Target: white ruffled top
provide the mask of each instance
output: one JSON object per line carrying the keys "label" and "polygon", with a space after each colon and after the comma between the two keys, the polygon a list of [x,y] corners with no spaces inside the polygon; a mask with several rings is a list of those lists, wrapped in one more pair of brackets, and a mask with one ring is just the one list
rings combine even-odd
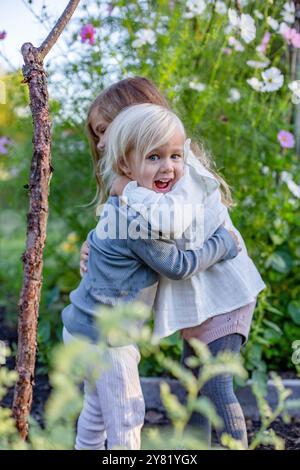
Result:
{"label": "white ruffled top", "polygon": [[[248,255],[246,247],[242,237],[238,230],[234,227],[227,208],[221,201],[221,194],[218,181],[203,165],[195,156],[190,149],[190,138],[185,143],[184,159],[185,163],[184,174],[168,193],[157,193],[149,189],[138,186],[136,181],[129,182],[123,192],[121,199],[142,215],[146,223],[150,222],[152,229],[160,231],[166,239],[174,239],[179,247],[185,249],[201,248],[203,240],[207,240],[222,223],[237,234],[242,249],[234,259],[219,262],[210,268],[195,275],[188,279],[175,281],[160,275],[157,293],[154,302],[154,338],[159,339],[167,336],[183,328],[199,325],[211,317],[232,311],[253,301],[265,287],[264,283],[256,267]],[[203,217],[195,217],[195,211],[185,209],[189,206],[203,206]],[[197,229],[204,235],[200,238],[191,236]],[[173,214],[171,225],[169,213]]]}

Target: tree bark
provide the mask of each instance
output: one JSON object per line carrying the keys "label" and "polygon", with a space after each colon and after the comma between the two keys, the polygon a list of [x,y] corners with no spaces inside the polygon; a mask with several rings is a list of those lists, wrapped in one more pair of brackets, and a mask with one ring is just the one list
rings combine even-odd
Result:
{"label": "tree bark", "polygon": [[48,213],[48,189],[53,169],[51,165],[51,124],[49,114],[47,80],[43,64],[43,60],[55,43],[66,26],[78,5],[80,0],[71,0],[48,36],[39,48],[34,47],[31,43],[25,43],[21,49],[24,60],[23,73],[24,78],[23,83],[27,83],[29,87],[30,103],[33,121],[33,154],[29,182],[29,195],[30,203],[27,218],[27,234],[26,249],[22,256],[24,277],[19,303],[18,336],[18,348],[16,366],[18,377],[14,392],[13,413],[18,431],[23,439],[27,439],[28,431],[28,419],[32,402],[32,387],[34,383],[34,374],[36,355],[36,347],[39,306],[42,283],[43,252],[45,244]]}

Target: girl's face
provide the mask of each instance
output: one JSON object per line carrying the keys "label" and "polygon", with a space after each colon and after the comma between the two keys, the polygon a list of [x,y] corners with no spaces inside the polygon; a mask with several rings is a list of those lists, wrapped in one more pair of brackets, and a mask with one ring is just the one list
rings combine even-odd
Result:
{"label": "girl's face", "polygon": [[134,150],[128,157],[128,163],[122,162],[121,168],[127,176],[133,180],[137,181],[138,185],[152,190],[156,192],[164,193],[170,191],[175,183],[183,176],[184,171],[183,146],[184,148],[185,137],[180,129],[176,131],[166,144],[152,151],[141,161],[139,155],[134,155]]}
{"label": "girl's face", "polygon": [[[165,145],[153,151],[141,162],[138,156],[130,154],[128,160],[128,165],[123,162],[122,171],[131,179],[137,181],[138,185],[158,192],[167,192],[171,190],[173,186],[183,175],[184,170],[183,149],[185,137],[179,128]],[[97,150],[102,154],[106,144],[106,131],[110,123],[103,118],[96,110],[92,110],[90,117],[90,124],[94,133],[98,138]]]}
{"label": "girl's face", "polygon": [[101,153],[103,152],[105,148],[106,138],[106,131],[109,125],[109,123],[98,113],[96,109],[95,109],[91,112],[90,119],[90,124],[95,135],[97,136],[98,140],[97,146],[97,150]]}

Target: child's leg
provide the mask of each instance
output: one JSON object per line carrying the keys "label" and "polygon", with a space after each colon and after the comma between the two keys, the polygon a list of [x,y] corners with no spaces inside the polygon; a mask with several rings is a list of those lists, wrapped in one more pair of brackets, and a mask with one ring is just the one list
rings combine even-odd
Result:
{"label": "child's leg", "polygon": [[141,429],[144,423],[145,411],[145,405],[140,383],[138,365],[140,358],[140,354],[137,347],[133,345],[119,347],[112,347],[108,348],[107,356],[109,363],[109,368],[101,376],[96,383],[98,397],[107,434],[107,448],[110,449],[115,446],[119,446],[137,450],[140,450],[140,439]]}
{"label": "child's leg", "polygon": [[[222,419],[224,423],[224,429],[217,430],[218,438],[224,432],[241,441],[246,448],[248,447],[248,443],[246,425],[244,415],[240,404],[234,392],[233,385],[233,378],[232,374],[222,374],[207,382],[201,390],[201,394],[207,396],[215,405],[217,413]],[[212,342],[208,346],[213,356],[216,356],[219,352],[227,350],[233,353],[239,353],[243,339],[241,335],[235,333],[220,338]]]}
{"label": "child's leg", "polygon": [[[105,450],[104,444],[107,436],[107,448],[110,449],[115,446],[125,447],[129,449],[140,449],[140,437],[141,429],[144,423],[145,411],[145,405],[140,383],[138,367],[140,356],[137,346],[133,345],[123,346],[124,347],[107,348],[105,360],[108,367],[100,376],[94,385],[87,380],[85,381],[84,398],[84,405],[77,424],[76,449]],[[63,337],[65,344],[73,340],[73,336],[64,328]],[[98,346],[91,345],[92,349]]]}
{"label": "child's leg", "polygon": [[[96,388],[89,383],[89,379],[84,381],[84,402],[82,410],[77,423],[77,431],[75,449],[78,450],[105,450],[106,433],[101,410]],[[62,333],[64,344],[67,344],[71,342],[75,339],[64,326]],[[92,349],[96,347],[91,344]]]}
{"label": "child's leg", "polygon": [[98,393],[95,387],[92,388],[90,383],[85,379],[84,386],[84,402],[82,410],[77,423],[77,431],[75,449],[78,450],[105,450],[106,432],[101,409],[98,397]]}
{"label": "child's leg", "polygon": [[[224,429],[216,431],[219,438],[224,431],[236,439],[241,440],[245,447],[248,447],[247,434],[245,420],[242,409],[233,390],[233,378],[231,374],[222,374],[207,382],[201,390],[201,395],[206,396],[210,399],[215,406],[218,414],[223,420],[224,424]],[[239,353],[242,342],[242,336],[239,334],[231,334],[220,338],[208,344],[211,353],[214,357],[220,352],[226,350],[230,351],[234,353]],[[198,421],[207,431],[207,421],[204,419]],[[188,345],[185,348],[185,354],[194,355]],[[196,376],[200,370],[192,369]]]}
{"label": "child's leg", "polygon": [[[197,412],[193,412],[191,416],[188,425],[196,428],[200,430],[200,438],[209,448],[211,445],[211,424],[209,420],[201,414]],[[187,368],[185,361],[188,357],[195,355],[194,351],[186,340],[183,340],[183,351],[181,359],[181,365]],[[191,370],[197,378],[199,373],[199,368],[195,368]]]}

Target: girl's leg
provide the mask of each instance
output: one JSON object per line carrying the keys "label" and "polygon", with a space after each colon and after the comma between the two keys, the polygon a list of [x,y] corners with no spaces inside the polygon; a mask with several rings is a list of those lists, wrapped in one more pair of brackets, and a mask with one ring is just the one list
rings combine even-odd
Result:
{"label": "girl's leg", "polygon": [[[211,424],[209,420],[201,414],[197,412],[193,412],[191,416],[188,425],[199,430],[200,430],[200,437],[203,442],[209,447],[211,447]],[[185,361],[188,357],[195,355],[194,351],[186,340],[183,340],[183,351],[181,359],[181,365],[187,368]],[[199,373],[199,368],[190,369],[197,378]]]}
{"label": "girl's leg", "polygon": [[[232,374],[222,374],[212,379],[205,384],[201,391],[201,394],[208,397],[212,401],[216,408],[217,413],[222,419],[224,423],[224,428],[216,431],[219,439],[221,435],[224,431],[225,432],[234,438],[241,441],[245,448],[248,448],[248,443],[246,425],[244,415],[240,404],[234,392],[233,385],[233,378]],[[242,342],[242,336],[236,333],[222,337],[212,342],[208,346],[213,356],[216,356],[219,352],[227,350],[233,353],[239,353]]]}
{"label": "girl's leg", "polygon": [[[77,423],[77,431],[75,447],[76,450],[105,450],[106,432],[103,419],[97,392],[94,386],[91,385],[87,378],[84,382],[84,404]],[[68,344],[74,340],[74,338],[64,326],[62,334],[64,344]],[[91,345],[91,349],[95,347]]]}
{"label": "girl's leg", "polygon": [[[231,374],[222,374],[207,382],[201,390],[201,395],[206,396],[210,399],[215,406],[218,414],[223,420],[225,427],[221,430],[217,430],[219,439],[223,431],[236,439],[241,440],[244,446],[248,447],[247,434],[245,420],[242,409],[233,390],[233,378]],[[215,356],[220,352],[226,350],[235,353],[239,353],[242,342],[242,336],[239,334],[232,334],[220,338],[210,343],[208,346],[212,355]],[[199,425],[201,425],[204,430],[208,430],[207,420],[197,417]],[[188,344],[185,348],[185,354],[194,355]],[[199,369],[193,369],[193,374],[198,375]]]}
{"label": "girl's leg", "polygon": [[[84,404],[77,425],[76,449],[105,450],[105,441],[107,437],[107,448],[110,449],[115,446],[125,447],[129,449],[140,449],[140,439],[141,429],[144,423],[145,411],[145,405],[140,383],[138,365],[141,357],[137,346],[133,345],[107,348],[106,355],[104,359],[108,367],[94,384],[87,379],[84,385]],[[74,339],[64,327],[63,336],[65,344]],[[97,347],[92,344],[91,348]]]}
{"label": "girl's leg", "polygon": [[85,379],[84,386],[84,402],[82,410],[77,423],[77,431],[75,449],[78,450],[105,450],[106,431],[98,396],[97,389],[91,387],[91,384]]}
{"label": "girl's leg", "polygon": [[97,393],[107,434],[107,448],[110,449],[116,446],[120,446],[129,449],[139,450],[141,442],[140,437],[145,415],[145,405],[140,383],[138,365],[140,358],[140,354],[137,347],[133,345],[119,347],[108,347],[107,356],[109,367],[96,382]]}

